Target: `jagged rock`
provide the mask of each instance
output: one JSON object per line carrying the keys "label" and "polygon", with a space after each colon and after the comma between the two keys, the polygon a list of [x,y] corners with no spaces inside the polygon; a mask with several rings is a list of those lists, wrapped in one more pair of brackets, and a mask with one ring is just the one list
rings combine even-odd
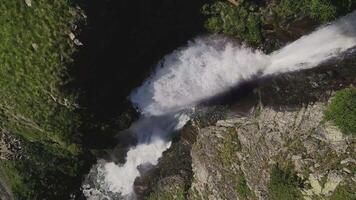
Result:
{"label": "jagged rock", "polygon": [[[243,117],[235,117],[225,120],[218,121],[216,125],[199,130],[198,136],[191,153],[194,176],[190,193],[190,197],[206,199],[234,199],[239,198],[239,194],[234,190],[239,179],[244,179],[257,199],[267,199],[269,178],[270,178],[270,166],[276,163],[287,163],[291,160],[294,165],[294,170],[302,177],[307,178],[311,189],[301,189],[306,198],[313,199],[313,195],[322,196],[329,196],[344,177],[327,172],[337,167],[338,160],[350,154],[349,150],[350,138],[344,137],[342,133],[330,123],[324,123],[324,111],[327,105],[327,99],[323,101],[318,101],[304,105],[280,108],[272,106],[264,106],[260,108],[257,116],[253,114]],[[224,166],[224,157],[221,153],[221,149],[226,146],[226,141],[231,141],[230,134],[231,130],[236,133],[234,138],[238,138],[239,150],[230,149],[228,160]],[[325,185],[321,183],[321,177],[328,176]],[[273,106],[275,102],[266,104]],[[333,156],[337,156],[328,158],[325,156]],[[336,163],[334,167],[331,163]]]}
{"label": "jagged rock", "polygon": [[346,164],[351,163],[356,164],[356,160],[352,158],[347,158],[343,160],[339,163],[343,165]]}
{"label": "jagged rock", "polygon": [[351,174],[351,170],[350,170],[347,168],[343,168],[343,171],[349,174]]}
{"label": "jagged rock", "polygon": [[193,121],[185,126],[180,135],[179,140],[174,140],[172,145],[170,149],[163,153],[163,157],[159,161],[158,165],[152,169],[146,172],[140,177],[135,180],[134,188],[138,199],[145,199],[145,197],[150,196],[154,199],[161,199],[163,195],[167,199],[167,195],[172,198],[177,195],[183,192],[188,188],[190,184],[190,180],[192,176],[192,164],[190,154],[191,146],[195,141],[198,128]]}

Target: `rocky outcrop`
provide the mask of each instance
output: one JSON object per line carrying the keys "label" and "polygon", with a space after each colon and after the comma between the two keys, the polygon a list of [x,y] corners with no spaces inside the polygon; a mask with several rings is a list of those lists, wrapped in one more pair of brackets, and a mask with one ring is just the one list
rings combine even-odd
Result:
{"label": "rocky outcrop", "polygon": [[197,125],[190,123],[183,129],[178,141],[174,141],[170,149],[165,152],[164,153],[157,166],[147,172],[143,172],[141,177],[137,178],[135,181],[135,192],[139,199],[145,199],[149,195],[151,199],[174,199],[182,196],[189,189],[192,175],[192,161],[189,155],[191,150],[192,145],[195,141],[197,130],[196,131]]}
{"label": "rocky outcrop", "polygon": [[[351,154],[355,156],[354,141],[351,137],[345,136],[335,127],[329,123],[323,123],[323,113],[326,103],[317,102],[293,111],[277,111],[269,107],[263,108],[247,117],[238,117],[216,122],[216,125],[199,130],[197,141],[194,145],[191,153],[194,176],[191,191],[192,199],[200,198],[205,199],[268,199],[270,171],[273,165],[277,164],[281,165],[292,164],[296,174],[305,181],[305,185],[310,185],[311,189],[301,188],[306,197],[314,198],[318,196],[330,196],[339,184],[343,181],[351,183],[353,175],[350,170],[342,170],[343,166],[354,169],[355,165],[346,166],[339,163],[345,159],[350,159]],[[244,183],[247,191],[251,191],[249,197],[237,189]],[[321,183],[321,179],[327,179],[326,183]]]}
{"label": "rocky outcrop", "polygon": [[[272,77],[259,81],[257,86],[250,95],[231,106],[224,118],[213,123],[203,123],[204,115],[196,119],[183,130],[182,136],[177,138],[171,149],[166,152],[156,170],[160,171],[169,176],[157,176],[151,187],[149,199],[160,199],[167,197],[174,199],[275,199],[273,188],[271,181],[274,167],[288,170],[283,176],[292,176],[297,182],[291,186],[297,196],[306,199],[352,199],[356,193],[356,165],[355,138],[344,134],[330,122],[324,121],[324,112],[334,91],[355,85],[356,70],[352,59],[347,59],[341,67],[326,65],[319,68]],[[189,135],[195,137],[189,143],[183,154],[179,146],[185,144],[186,139]],[[178,174],[185,169],[189,172],[184,178]],[[181,164],[184,160],[188,160],[182,168]],[[169,158],[170,162],[163,162]],[[188,126],[190,131],[186,132]]]}

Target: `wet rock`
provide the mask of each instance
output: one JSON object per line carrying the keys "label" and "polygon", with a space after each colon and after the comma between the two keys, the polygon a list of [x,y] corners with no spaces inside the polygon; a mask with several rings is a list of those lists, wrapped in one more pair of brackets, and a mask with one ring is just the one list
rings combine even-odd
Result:
{"label": "wet rock", "polygon": [[180,133],[180,137],[175,138],[170,149],[163,153],[163,157],[159,160],[158,165],[145,172],[142,176],[136,179],[134,185],[134,189],[137,195],[138,199],[144,199],[147,197],[151,197],[154,199],[169,198],[175,199],[174,196],[180,195],[188,190],[192,176],[192,161],[190,155],[191,147],[194,143],[196,139],[198,128],[193,120],[187,124]]}

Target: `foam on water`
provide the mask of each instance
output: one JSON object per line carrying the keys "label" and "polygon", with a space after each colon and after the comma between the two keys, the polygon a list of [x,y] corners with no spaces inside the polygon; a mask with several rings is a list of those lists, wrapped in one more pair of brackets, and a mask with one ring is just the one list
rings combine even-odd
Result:
{"label": "foam on water", "polygon": [[356,11],[328,25],[324,26],[277,51],[269,55],[246,47],[237,45],[225,38],[218,36],[201,37],[194,40],[185,47],[177,50],[163,59],[158,65],[154,73],[144,82],[142,86],[133,91],[130,97],[133,104],[137,106],[142,115],[141,119],[133,124],[130,129],[136,136],[139,143],[128,151],[125,164],[118,164],[101,160],[93,168],[82,187],[86,197],[91,200],[120,198],[129,199],[135,198],[133,187],[134,181],[140,174],[138,167],[148,164],[156,165],[163,152],[170,146],[170,134],[184,126],[190,116],[183,111],[193,107],[203,101],[237,86],[240,82],[267,75],[312,68],[328,60],[339,56],[347,50],[356,46]]}
{"label": "foam on water", "polygon": [[328,60],[336,57],[356,45],[356,10],[354,12],[326,26],[320,28],[316,31],[308,35],[303,37],[279,50],[270,54],[271,65],[266,67],[265,73],[268,74],[279,73],[311,68],[316,66]]}
{"label": "foam on water", "polygon": [[260,71],[264,70],[270,61],[266,55],[259,51],[255,51],[249,48],[239,46],[235,45],[227,39],[217,36],[206,37],[198,38],[189,43],[187,47],[177,50],[163,59],[159,64],[154,74],[140,87],[131,94],[131,101],[138,106],[143,115],[162,115],[168,113],[175,112],[194,105],[200,101],[216,95],[236,86],[240,82],[252,78]]}

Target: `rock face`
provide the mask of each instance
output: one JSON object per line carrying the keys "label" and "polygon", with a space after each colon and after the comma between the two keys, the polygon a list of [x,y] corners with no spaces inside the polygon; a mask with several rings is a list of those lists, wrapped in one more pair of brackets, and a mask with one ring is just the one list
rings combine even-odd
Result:
{"label": "rock face", "polygon": [[[324,66],[316,69],[288,74],[259,81],[259,86],[255,88],[251,97],[244,101],[246,105],[231,106],[226,117],[211,124],[202,124],[200,119],[196,119],[183,130],[183,135],[173,143],[173,148],[166,152],[156,170],[161,172],[152,183],[150,191],[146,193],[150,199],[267,199],[355,199],[356,189],[355,139],[350,135],[345,135],[330,122],[324,121],[324,112],[332,94],[336,90],[355,85],[356,69],[351,59],[343,63],[343,67]],[[280,177],[272,172],[274,168],[281,169]],[[281,180],[280,185],[274,186],[273,180]],[[285,194],[292,194],[293,198],[282,196]],[[244,112],[241,116],[240,107],[244,107]],[[278,187],[282,188],[283,194],[279,194]],[[194,138],[187,143],[186,137]],[[187,144],[183,152],[183,144]],[[186,172],[183,179],[182,171]]]}
{"label": "rock face", "polygon": [[191,148],[193,143],[195,142],[197,132],[197,125],[190,123],[183,129],[178,141],[174,141],[170,149],[165,152],[163,156],[160,160],[158,165],[153,169],[145,173],[139,178],[135,180],[135,185],[134,189],[138,199],[144,199],[149,194],[151,199],[160,199],[164,198],[168,199],[175,198],[183,198],[185,191],[189,189],[192,175],[192,161],[190,155]]}
{"label": "rock face", "polygon": [[[205,199],[268,199],[270,174],[271,167],[277,163],[281,165],[291,162],[294,172],[304,180],[306,185],[311,185],[311,189],[302,190],[306,197],[329,196],[343,180],[351,181],[352,175],[341,169],[340,161],[356,154],[353,147],[354,143],[351,137],[346,137],[335,127],[328,123],[323,123],[323,113],[326,103],[317,102],[294,111],[277,111],[267,107],[260,110],[258,116],[239,117],[216,122],[216,125],[199,130],[198,136],[191,153],[194,176],[191,191],[192,199],[200,198]],[[249,193],[248,197],[238,189],[242,184],[246,184],[246,189]],[[320,181],[324,178],[328,179],[322,186]]]}

